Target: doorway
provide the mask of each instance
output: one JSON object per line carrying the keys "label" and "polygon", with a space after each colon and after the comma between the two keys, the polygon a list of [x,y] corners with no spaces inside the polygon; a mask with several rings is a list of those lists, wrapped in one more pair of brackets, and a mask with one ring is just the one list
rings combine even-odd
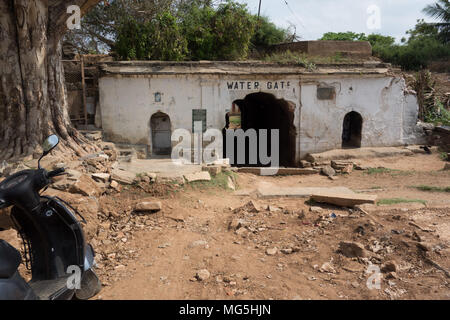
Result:
{"label": "doorway", "polygon": [[151,116],[150,124],[151,128],[152,140],[152,155],[170,156],[172,150],[171,139],[171,122],[169,117],[166,113],[158,112]]}
{"label": "doorway", "polygon": [[362,132],[363,120],[361,115],[357,112],[353,111],[349,113],[344,117],[343,125],[342,142],[342,148],[360,148],[361,146]]}
{"label": "doorway", "polygon": [[[257,133],[258,144],[259,146],[259,129],[267,129],[269,137],[271,134],[271,130],[279,130],[279,165],[285,167],[295,167],[296,138],[296,129],[294,125],[294,117],[295,105],[283,99],[278,99],[272,94],[260,92],[247,95],[243,100],[237,100],[233,102],[233,108],[231,112],[226,115],[226,126],[223,130],[236,130],[241,129],[245,132],[250,129],[255,129]],[[250,140],[248,138],[246,142],[245,154],[246,164],[238,164],[238,166],[255,166],[259,167],[264,166],[258,162],[256,165],[249,161]],[[238,152],[235,140],[235,161],[232,163],[237,163]],[[224,139],[224,157],[227,158],[226,145],[226,139]],[[270,137],[267,142],[267,149],[270,153],[271,147]]]}

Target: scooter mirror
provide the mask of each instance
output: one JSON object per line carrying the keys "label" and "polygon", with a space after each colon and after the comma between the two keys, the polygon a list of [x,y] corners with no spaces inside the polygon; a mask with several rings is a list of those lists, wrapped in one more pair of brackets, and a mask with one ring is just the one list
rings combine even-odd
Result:
{"label": "scooter mirror", "polygon": [[57,146],[59,142],[59,140],[58,136],[54,135],[50,135],[52,136],[47,137],[42,146],[43,147],[44,155],[46,155],[47,154]]}

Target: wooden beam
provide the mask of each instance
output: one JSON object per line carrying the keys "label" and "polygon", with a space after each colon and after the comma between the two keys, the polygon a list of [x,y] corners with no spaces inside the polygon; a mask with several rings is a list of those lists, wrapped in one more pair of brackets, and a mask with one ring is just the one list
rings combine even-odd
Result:
{"label": "wooden beam", "polygon": [[81,64],[81,71],[82,83],[83,99],[84,115],[85,121],[85,125],[87,125],[88,119],[87,111],[86,92],[85,78],[84,61],[84,56],[82,55],[80,56]]}

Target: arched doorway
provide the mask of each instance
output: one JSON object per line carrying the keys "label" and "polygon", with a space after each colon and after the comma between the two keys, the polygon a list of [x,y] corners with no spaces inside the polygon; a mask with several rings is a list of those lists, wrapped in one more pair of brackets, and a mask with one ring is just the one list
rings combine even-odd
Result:
{"label": "arched doorway", "polygon": [[171,139],[171,122],[169,117],[166,113],[158,112],[153,114],[150,121],[152,140],[152,155],[162,155],[166,156],[170,155],[172,150]]}
{"label": "arched doorway", "polygon": [[361,115],[357,112],[353,111],[349,113],[344,117],[343,125],[342,142],[342,148],[360,148],[361,146],[362,132],[363,120]]}
{"label": "arched doorway", "polygon": [[[267,129],[270,137],[271,130],[279,130],[279,156],[280,166],[289,167],[295,166],[296,138],[296,129],[294,125],[294,117],[295,105],[283,99],[278,99],[272,94],[261,92],[247,95],[243,100],[237,100],[233,102],[233,110],[226,115],[226,126],[224,130],[236,130],[241,129],[245,132],[250,129],[256,129],[258,142],[259,140],[259,129]],[[249,162],[249,144],[251,140],[247,139],[246,146],[245,164],[237,164],[237,166],[263,166],[258,162],[256,165]],[[224,135],[224,157],[228,158],[226,150],[226,140]],[[236,159],[238,156],[236,146],[235,144],[235,160],[231,163],[237,163]],[[268,138],[267,150],[271,150],[271,142]],[[259,142],[258,143],[258,151],[259,149]]]}

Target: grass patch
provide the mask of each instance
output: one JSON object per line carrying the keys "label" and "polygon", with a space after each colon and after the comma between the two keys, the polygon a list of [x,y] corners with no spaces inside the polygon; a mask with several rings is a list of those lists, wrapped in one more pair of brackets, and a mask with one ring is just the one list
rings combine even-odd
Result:
{"label": "grass patch", "polygon": [[391,173],[392,171],[392,169],[382,168],[369,168],[366,172],[366,174],[370,175],[379,174]]}
{"label": "grass patch", "polygon": [[323,57],[319,56],[310,56],[304,53],[293,52],[289,50],[281,52],[275,52],[267,55],[262,58],[263,61],[281,64],[296,64],[302,66],[306,68],[310,71],[317,69],[317,64],[343,64],[355,62],[352,58],[345,57],[340,53],[336,53],[335,55]]}
{"label": "grass patch", "polygon": [[449,161],[450,159],[448,158],[448,154],[445,152],[440,152],[440,158],[444,161]]}
{"label": "grass patch", "polygon": [[311,71],[315,70],[316,66],[313,61],[311,61],[307,55],[303,54],[295,53],[288,50],[284,52],[278,52],[268,55],[263,58],[264,61],[269,62],[283,64],[296,64],[306,68]]}
{"label": "grass patch", "polygon": [[420,203],[425,205],[427,201],[423,200],[417,199],[412,199],[394,198],[389,198],[387,199],[383,199],[379,200],[377,204],[380,205],[391,205],[405,203]]}
{"label": "grass patch", "polygon": [[369,175],[384,174],[389,174],[392,176],[404,176],[411,175],[415,172],[409,171],[404,171],[395,169],[383,168],[369,168],[365,173]]}
{"label": "grass patch", "polygon": [[450,193],[450,187],[439,187],[424,185],[421,185],[417,186],[413,186],[411,187],[417,189],[421,191],[432,192],[445,192]]}
{"label": "grass patch", "polygon": [[445,108],[442,102],[438,99],[434,102],[434,106],[432,106],[432,110],[429,110],[427,114],[425,116],[425,122],[429,122],[434,124],[437,125],[441,125],[450,126],[450,111]]}
{"label": "grass patch", "polygon": [[236,190],[237,188],[236,177],[237,177],[236,173],[229,171],[225,171],[220,173],[215,176],[212,176],[210,181],[197,181],[189,183],[189,185],[193,187],[198,189],[217,188],[227,190],[231,190],[228,186],[228,178],[231,178],[232,180],[235,184]]}

